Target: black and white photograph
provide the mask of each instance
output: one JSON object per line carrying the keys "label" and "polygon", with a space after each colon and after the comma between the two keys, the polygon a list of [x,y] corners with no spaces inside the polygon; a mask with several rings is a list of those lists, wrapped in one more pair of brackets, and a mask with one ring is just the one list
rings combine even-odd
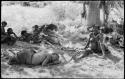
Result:
{"label": "black and white photograph", "polygon": [[1,78],[68,78],[73,79],[71,78],[94,79],[100,79],[105,78],[110,79],[124,79],[124,0],[99,0],[95,1],[89,0],[78,1],[73,1],[1,1]]}

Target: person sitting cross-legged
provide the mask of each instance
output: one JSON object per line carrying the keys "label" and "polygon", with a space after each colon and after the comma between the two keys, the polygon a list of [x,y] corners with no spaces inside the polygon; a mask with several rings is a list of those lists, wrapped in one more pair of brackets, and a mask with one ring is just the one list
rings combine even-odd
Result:
{"label": "person sitting cross-legged", "polygon": [[85,50],[82,55],[83,56],[81,56],[78,58],[74,58],[75,61],[77,61],[83,58],[87,57],[91,54],[95,54],[100,57],[102,58],[106,58],[107,57],[115,62],[121,60],[115,56],[111,54],[111,51],[107,48],[109,47],[105,47],[107,46],[103,43],[103,35],[104,34],[100,33],[99,26],[95,26],[94,28],[93,26],[93,30],[91,34],[90,32],[90,36],[86,46],[85,45]]}

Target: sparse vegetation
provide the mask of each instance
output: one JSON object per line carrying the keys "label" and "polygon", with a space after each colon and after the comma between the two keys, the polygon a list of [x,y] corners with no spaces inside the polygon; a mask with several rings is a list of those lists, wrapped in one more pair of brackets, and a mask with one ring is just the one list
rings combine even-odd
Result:
{"label": "sparse vegetation", "polygon": [[[59,28],[59,32],[57,32],[65,37],[65,41],[62,41],[62,44],[67,47],[80,48],[84,48],[89,33],[87,30],[86,20],[83,18],[81,18],[81,14],[83,11],[83,2],[81,1],[2,1],[1,9],[1,21],[7,21],[8,25],[9,26],[5,29],[10,28],[12,28],[17,35],[20,36],[20,32],[24,29],[27,29],[29,33],[30,32],[32,31],[32,26],[37,25],[41,26],[45,24],[49,24],[52,23],[58,26]],[[123,78],[124,72],[124,50],[120,49],[116,50],[114,48],[110,47],[109,48],[113,54],[117,56],[122,60],[116,64],[111,61],[112,60],[106,59],[101,59],[94,56],[91,56],[80,61],[81,62],[76,63],[72,61],[69,63],[63,66],[55,66],[51,67],[43,68],[39,66],[30,68],[26,66],[11,66],[7,64],[7,59],[2,59],[1,57],[1,72],[2,78],[16,77],[17,78],[42,78],[47,77],[52,78],[65,78],[63,77],[71,78],[69,77],[76,78]],[[122,2],[118,2],[119,5],[120,3],[120,8],[118,5],[117,9],[115,8],[111,8],[110,11],[108,19],[109,24],[110,26],[111,21],[114,20],[119,23],[121,23],[120,18],[124,18],[124,6],[123,8],[124,3]],[[5,51],[4,52],[4,53],[9,52],[5,50],[8,49],[12,49],[16,52],[26,47],[31,46],[31,44],[17,42],[16,45],[10,47],[5,45],[2,45],[1,52]],[[67,60],[71,58],[71,57],[66,55],[64,56],[68,59]],[[46,53],[47,52],[51,52],[52,51],[47,49]],[[46,48],[42,46],[39,47],[43,48],[41,47],[45,48],[42,50],[46,50]]]}

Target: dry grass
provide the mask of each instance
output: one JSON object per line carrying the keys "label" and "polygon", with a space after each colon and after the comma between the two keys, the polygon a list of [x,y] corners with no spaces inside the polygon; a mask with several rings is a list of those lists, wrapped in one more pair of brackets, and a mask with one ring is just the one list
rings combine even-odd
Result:
{"label": "dry grass", "polygon": [[[76,11],[76,12],[74,11],[81,7],[74,8],[76,7],[71,8],[69,8],[73,6],[78,4],[73,4],[67,3],[64,5],[50,5],[43,8],[23,7],[18,5],[8,6],[2,6],[2,16],[1,14],[2,20],[6,20],[8,23],[8,27],[9,27],[13,28],[15,33],[18,35],[20,35],[20,31],[23,29],[27,29],[30,31],[32,30],[32,26],[36,24],[41,25],[49,23],[53,23],[58,24],[59,22],[60,31],[58,32],[64,36],[64,37],[70,41],[71,42],[69,42],[63,45],[70,47],[74,47],[77,48],[84,47],[84,42],[82,45],[82,41],[78,38],[88,37],[88,35],[82,34],[81,33],[81,32],[86,31],[86,27],[84,23],[80,28],[76,27],[81,24],[80,15],[79,17],[80,12]],[[123,78],[124,72],[124,56],[123,51],[121,52],[115,51],[114,49],[110,48],[110,49],[114,55],[115,55],[122,59],[116,64],[112,62],[112,61],[108,59],[106,60],[98,58],[94,56],[91,56],[82,60],[78,63],[74,63],[73,61],[63,66],[56,66],[45,68],[39,66],[37,67],[30,68],[26,66],[11,66],[7,64],[7,60],[1,58],[1,67],[2,71],[1,72],[2,78],[45,78],[66,78],[64,77],[71,78],[69,77],[76,78],[119,78]],[[61,16],[65,14],[59,14],[65,10],[60,11],[66,4],[66,11],[65,18],[61,19],[60,18]],[[17,47],[13,47],[15,51],[21,49],[21,48]],[[72,58],[66,55],[64,56],[68,59]],[[6,46],[1,49],[5,48],[7,48],[5,49],[11,48]],[[28,45],[30,44],[25,44],[25,46]],[[74,13],[74,14],[72,13],[73,11]],[[64,28],[61,27],[64,26]],[[20,43],[17,44],[19,44],[21,45]],[[56,12],[57,10],[57,14]],[[23,43],[22,44],[23,45],[24,45]]]}

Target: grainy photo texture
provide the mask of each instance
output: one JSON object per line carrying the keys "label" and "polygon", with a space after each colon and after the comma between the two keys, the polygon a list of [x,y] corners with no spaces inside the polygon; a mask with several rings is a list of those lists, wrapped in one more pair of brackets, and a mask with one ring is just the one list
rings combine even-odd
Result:
{"label": "grainy photo texture", "polygon": [[110,78],[115,79],[124,78],[124,0],[112,1],[107,1],[109,0],[103,1],[99,0],[97,1],[1,1],[1,77],[4,78],[91,78],[89,79],[96,78]]}

